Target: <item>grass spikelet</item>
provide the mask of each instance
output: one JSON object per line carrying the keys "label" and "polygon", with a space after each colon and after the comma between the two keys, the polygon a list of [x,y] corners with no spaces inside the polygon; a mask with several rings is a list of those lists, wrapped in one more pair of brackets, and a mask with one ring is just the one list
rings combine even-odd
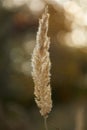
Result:
{"label": "grass spikelet", "polygon": [[34,85],[34,89],[35,101],[37,105],[40,109],[40,112],[42,116],[47,117],[51,110],[52,106],[51,92],[50,79],[51,73],[50,75],[51,64],[49,56],[49,52],[50,40],[48,36],[47,37],[48,27],[48,21],[49,19],[48,8],[46,7],[44,12],[42,16],[42,19],[39,20],[39,28],[37,34],[36,41],[36,45],[33,52],[32,59],[32,74],[35,86]]}

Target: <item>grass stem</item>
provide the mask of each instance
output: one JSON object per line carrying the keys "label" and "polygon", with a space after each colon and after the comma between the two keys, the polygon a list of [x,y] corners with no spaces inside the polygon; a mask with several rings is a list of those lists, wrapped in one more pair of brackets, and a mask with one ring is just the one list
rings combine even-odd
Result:
{"label": "grass stem", "polygon": [[48,130],[47,120],[47,116],[45,116],[44,119],[45,130]]}

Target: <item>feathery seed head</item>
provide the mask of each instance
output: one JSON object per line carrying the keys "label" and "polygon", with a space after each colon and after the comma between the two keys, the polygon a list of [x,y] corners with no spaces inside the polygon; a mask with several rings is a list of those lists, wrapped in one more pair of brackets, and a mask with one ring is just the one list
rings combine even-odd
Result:
{"label": "feathery seed head", "polygon": [[37,34],[36,41],[36,45],[33,52],[32,59],[32,69],[33,67],[32,74],[35,86],[34,89],[35,101],[37,105],[40,109],[40,112],[42,116],[47,116],[49,112],[50,113],[52,106],[51,92],[50,81],[50,74],[51,76],[50,72],[51,64],[49,56],[49,52],[48,51],[50,44],[50,40],[47,35],[48,29],[48,22],[49,18],[48,9],[46,6],[45,11],[42,16],[42,19],[39,20],[39,28]]}

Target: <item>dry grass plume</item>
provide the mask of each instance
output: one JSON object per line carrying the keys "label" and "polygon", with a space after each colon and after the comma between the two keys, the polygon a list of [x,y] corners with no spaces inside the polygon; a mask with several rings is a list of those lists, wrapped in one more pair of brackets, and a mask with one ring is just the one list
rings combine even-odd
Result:
{"label": "dry grass plume", "polygon": [[35,101],[37,105],[40,109],[40,112],[42,116],[47,117],[51,110],[52,106],[51,92],[50,79],[51,73],[50,75],[51,64],[50,60],[49,53],[50,40],[48,36],[47,37],[48,27],[48,22],[49,18],[48,9],[46,6],[45,11],[42,16],[42,19],[39,20],[39,28],[37,34],[36,41],[36,45],[33,52],[32,57],[32,74],[34,82],[34,89]]}

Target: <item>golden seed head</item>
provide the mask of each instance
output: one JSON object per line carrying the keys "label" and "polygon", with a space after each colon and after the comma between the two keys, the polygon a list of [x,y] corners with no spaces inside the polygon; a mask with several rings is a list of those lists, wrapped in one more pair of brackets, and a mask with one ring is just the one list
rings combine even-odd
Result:
{"label": "golden seed head", "polygon": [[48,27],[48,19],[49,21],[48,6],[47,8],[46,6],[45,11],[42,16],[42,19],[39,20],[39,28],[37,34],[36,41],[36,45],[33,52],[32,59],[32,69],[33,67],[32,74],[35,86],[34,89],[35,101],[37,105],[40,109],[40,112],[42,116],[47,116],[49,112],[50,113],[52,106],[51,92],[50,81],[50,76],[51,76],[50,72],[51,64],[49,55],[49,51],[48,51],[50,44],[50,40],[48,36],[47,37]]}

